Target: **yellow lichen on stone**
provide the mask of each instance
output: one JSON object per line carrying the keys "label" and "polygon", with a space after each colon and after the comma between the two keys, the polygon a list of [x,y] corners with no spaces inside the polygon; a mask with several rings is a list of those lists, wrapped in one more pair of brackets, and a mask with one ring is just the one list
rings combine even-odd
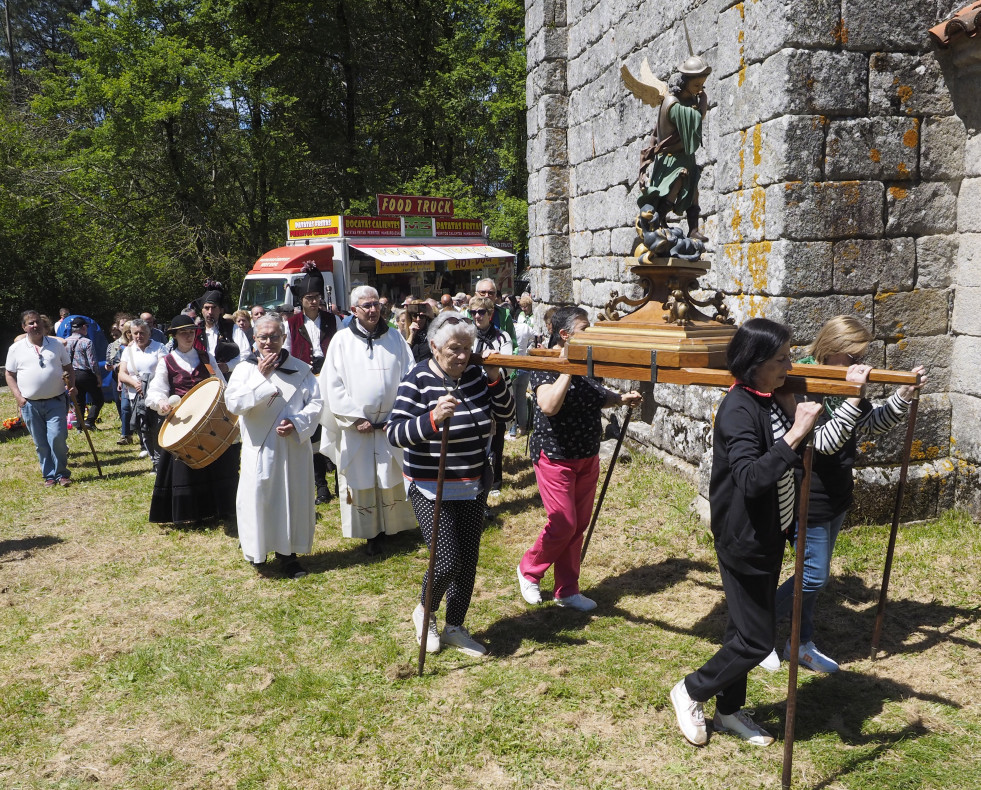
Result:
{"label": "yellow lichen on stone", "polygon": [[909,170],[905,163],[900,162],[897,166],[897,171],[898,169],[899,174],[905,177],[909,176]]}
{"label": "yellow lichen on stone", "polygon": [[[762,143],[761,124],[757,123],[754,127],[753,132],[753,160],[754,166],[758,167],[761,163],[762,155]],[[756,180],[754,176],[754,184]]]}
{"label": "yellow lichen on stone", "polygon": [[906,198],[909,192],[904,188],[896,186],[891,186],[888,190],[890,196],[895,200],[902,200]]}
{"label": "yellow lichen on stone", "polygon": [[762,291],[766,290],[768,283],[767,275],[768,271],[768,256],[772,248],[772,243],[768,241],[749,243],[747,251],[747,266],[755,290]]}
{"label": "yellow lichen on stone", "polygon": [[900,85],[897,90],[897,95],[903,103],[907,102],[911,99],[913,94],[913,90],[911,86],[905,85]]}
{"label": "yellow lichen on stone", "polygon": [[847,44],[848,40],[848,31],[844,24],[844,21],[840,19],[832,29],[831,34],[834,41],[840,44]]}
{"label": "yellow lichen on stone", "polygon": [[871,148],[869,154],[870,160],[877,163],[881,161],[881,154],[878,148]]}
{"label": "yellow lichen on stone", "polygon": [[860,312],[865,309],[864,302],[859,300],[853,304],[853,308],[856,312]]}
{"label": "yellow lichen on stone", "polygon": [[918,127],[919,123],[918,119],[914,119],[914,123],[913,128],[907,130],[903,137],[903,144],[909,148],[915,148],[919,141],[919,136]]}
{"label": "yellow lichen on stone", "polygon": [[765,219],[765,189],[758,187],[752,190],[751,195],[751,202],[752,206],[751,210],[750,219],[755,230],[763,230]]}

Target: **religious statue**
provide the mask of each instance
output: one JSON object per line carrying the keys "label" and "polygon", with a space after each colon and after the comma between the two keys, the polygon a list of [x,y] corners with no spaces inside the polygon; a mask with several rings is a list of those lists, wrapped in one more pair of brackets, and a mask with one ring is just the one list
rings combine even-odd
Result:
{"label": "religious statue", "polygon": [[[698,186],[700,170],[694,158],[702,143],[702,124],[707,108],[707,98],[703,87],[711,69],[702,58],[692,55],[680,65],[668,84],[655,78],[646,59],[642,65],[639,79],[633,76],[625,66],[620,69],[624,84],[642,102],[658,109],[656,124],[648,146],[642,151],[639,175],[640,196],[637,201],[642,213],[650,214],[645,224],[662,229],[667,229],[668,213],[687,217],[688,238],[699,246],[708,239],[698,230],[699,211]],[[660,255],[676,245],[665,233],[664,237],[655,253]]]}

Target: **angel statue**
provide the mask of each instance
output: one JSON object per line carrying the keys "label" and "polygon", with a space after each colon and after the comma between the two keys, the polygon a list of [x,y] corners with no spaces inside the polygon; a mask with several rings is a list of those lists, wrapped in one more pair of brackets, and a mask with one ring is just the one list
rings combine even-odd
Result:
{"label": "angel statue", "polygon": [[640,208],[652,207],[656,215],[655,224],[665,228],[667,214],[685,215],[688,223],[688,238],[704,243],[707,239],[698,229],[699,218],[698,189],[700,169],[695,160],[695,153],[702,144],[702,123],[708,107],[704,86],[711,69],[702,58],[692,55],[680,65],[668,84],[654,77],[646,58],[642,64],[639,79],[633,76],[624,64],[621,69],[621,75],[626,87],[645,104],[658,108],[658,117],[648,146],[642,150],[639,177],[640,196],[637,201]]}

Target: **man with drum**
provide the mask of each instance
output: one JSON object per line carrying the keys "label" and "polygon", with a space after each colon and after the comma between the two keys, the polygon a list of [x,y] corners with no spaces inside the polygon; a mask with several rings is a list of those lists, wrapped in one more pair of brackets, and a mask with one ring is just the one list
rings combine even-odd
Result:
{"label": "man with drum", "polygon": [[386,438],[385,429],[393,407],[400,381],[415,363],[407,342],[383,320],[378,292],[369,285],[356,287],[350,295],[355,317],[349,326],[337,334],[328,351],[323,373],[320,378],[324,400],[324,443],[338,469],[338,492],[344,537],[367,539],[366,554],[379,554],[384,536],[415,528],[416,522],[412,507],[406,496],[402,465],[402,450],[391,445]]}
{"label": "man with drum", "polygon": [[[287,333],[284,345],[285,350],[311,367],[314,375],[319,375],[329,346],[337,331],[342,328],[341,320],[332,313],[322,308],[322,299],[325,289],[324,277],[314,264],[310,263],[305,266],[303,275],[290,286],[294,299],[300,303],[302,311],[289,316],[287,320]],[[314,456],[314,469],[316,489],[316,504],[328,503],[332,497],[326,478],[329,465],[327,457],[318,452]],[[312,437],[313,446],[317,449],[321,440],[321,430],[319,423]]]}
{"label": "man with drum", "polygon": [[[161,448],[148,520],[155,523],[194,523],[216,518],[228,522],[236,518],[235,493],[238,483],[239,443],[229,445],[221,456],[204,468],[195,469]],[[194,346],[199,330],[189,316],[182,314],[173,319],[168,329],[174,340],[174,349],[158,361],[148,389],[145,404],[163,417],[169,414],[180,400],[196,385],[212,376],[218,365],[213,355]],[[198,425],[196,430],[207,430],[207,425]],[[225,381],[220,372],[219,379]]]}
{"label": "man with drum", "polygon": [[238,416],[242,439],[241,475],[237,497],[239,538],[245,558],[261,569],[269,553],[275,552],[282,574],[298,579],[306,573],[295,555],[311,552],[316,518],[313,493],[313,450],[310,439],[319,424],[323,404],[317,379],[307,364],[290,355],[284,348],[284,327],[276,317],[262,316],[254,326],[255,353],[233,371],[225,393],[227,409]]}

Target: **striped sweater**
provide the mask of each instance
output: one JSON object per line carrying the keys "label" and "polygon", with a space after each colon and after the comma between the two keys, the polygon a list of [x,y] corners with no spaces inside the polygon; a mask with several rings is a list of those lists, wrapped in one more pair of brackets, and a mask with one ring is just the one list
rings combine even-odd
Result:
{"label": "striped sweater", "polygon": [[472,365],[467,367],[455,387],[431,370],[427,360],[416,365],[401,382],[386,431],[390,444],[404,449],[403,474],[431,499],[434,494],[438,471],[442,427],[434,423],[432,413],[439,397],[451,392],[460,402],[451,418],[445,472],[444,499],[472,499],[480,493],[482,471],[489,455],[489,446],[494,420],[507,421],[513,416],[515,408],[511,391],[503,376],[495,383],[489,384],[482,368]]}

